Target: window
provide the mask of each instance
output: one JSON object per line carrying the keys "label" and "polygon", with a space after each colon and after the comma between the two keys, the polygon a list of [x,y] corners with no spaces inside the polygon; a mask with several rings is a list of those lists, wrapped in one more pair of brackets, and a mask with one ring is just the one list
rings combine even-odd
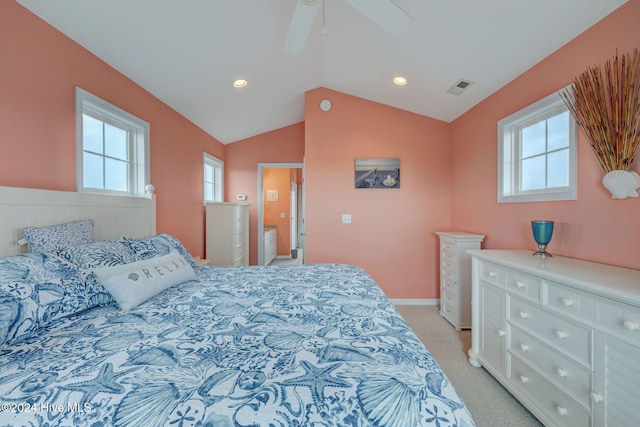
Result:
{"label": "window", "polygon": [[575,200],[577,196],[576,126],[573,118],[558,93],[555,93],[499,121],[498,126],[498,203],[519,202],[569,200]]}
{"label": "window", "polygon": [[224,163],[215,157],[210,155],[207,153],[203,153],[204,196],[204,203],[211,202],[222,202],[224,198],[223,195],[223,173]]}
{"label": "window", "polygon": [[149,182],[149,124],[119,108],[77,87],[75,91],[76,105],[76,149],[77,191],[122,194],[142,197],[145,193],[145,187]]}

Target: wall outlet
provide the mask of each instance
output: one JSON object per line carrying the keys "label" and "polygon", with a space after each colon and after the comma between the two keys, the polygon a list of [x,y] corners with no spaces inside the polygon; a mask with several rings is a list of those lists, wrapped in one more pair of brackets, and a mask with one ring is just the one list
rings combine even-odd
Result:
{"label": "wall outlet", "polygon": [[345,224],[349,224],[353,221],[352,220],[351,214],[342,214],[342,223]]}

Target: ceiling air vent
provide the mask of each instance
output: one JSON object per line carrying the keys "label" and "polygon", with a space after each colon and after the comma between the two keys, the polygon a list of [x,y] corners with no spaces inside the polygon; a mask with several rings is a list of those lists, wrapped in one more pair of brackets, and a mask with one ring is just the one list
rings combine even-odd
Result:
{"label": "ceiling air vent", "polygon": [[470,81],[471,80],[459,79],[453,86],[447,90],[447,92],[455,95],[459,95],[464,91],[470,87],[474,82]]}

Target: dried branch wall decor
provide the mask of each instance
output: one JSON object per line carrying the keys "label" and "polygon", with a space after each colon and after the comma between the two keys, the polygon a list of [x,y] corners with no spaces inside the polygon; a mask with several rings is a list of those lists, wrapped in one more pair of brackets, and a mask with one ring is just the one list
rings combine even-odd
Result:
{"label": "dried branch wall decor", "polygon": [[597,66],[589,67],[582,73],[573,79],[570,86],[559,93],[587,139],[603,170],[608,174],[614,171],[624,171],[630,174],[613,173],[604,181],[606,187],[610,183],[623,183],[624,189],[616,190],[617,194],[612,193],[614,198],[638,197],[636,190],[640,185],[640,176],[631,170],[633,161],[640,146],[640,52],[636,48],[633,54],[618,55],[606,61],[603,67]]}

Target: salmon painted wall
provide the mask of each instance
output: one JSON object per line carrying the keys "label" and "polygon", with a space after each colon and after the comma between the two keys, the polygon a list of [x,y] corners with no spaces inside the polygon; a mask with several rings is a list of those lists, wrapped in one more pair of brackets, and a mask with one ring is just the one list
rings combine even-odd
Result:
{"label": "salmon painted wall", "polygon": [[[332,262],[354,264],[368,271],[390,298],[430,299],[438,298],[437,274],[438,244],[434,231],[450,228],[450,131],[447,123],[320,87],[306,93],[305,109],[306,233],[306,260],[310,263]],[[374,158],[398,157],[401,163],[401,189],[355,189],[354,168],[355,158]],[[320,111],[319,104],[322,99],[330,99],[333,107],[327,112]],[[341,214],[352,214],[352,224],[341,224]]]}
{"label": "salmon painted wall", "polygon": [[0,163],[0,185],[71,191],[76,191],[75,166],[75,146],[74,87],[78,86],[133,114],[150,123],[151,135],[150,151],[151,165],[151,183],[155,185],[157,197],[157,231],[172,234],[179,238],[194,255],[202,255],[204,251],[204,213],[202,207],[202,152],[206,151],[219,158],[224,158],[224,145],[209,135],[136,84],[14,1],[0,1],[0,8]]}
{"label": "salmon painted wall", "polygon": [[[632,268],[640,270],[640,199],[612,200],[610,193],[600,184],[604,174],[583,135],[579,134],[578,149],[578,198],[574,201],[497,204],[497,121],[567,85],[574,76],[584,71],[586,66],[601,64],[617,53],[631,52],[640,45],[640,0],[630,1],[452,123],[452,227],[486,234],[484,248],[524,248],[533,250],[536,246],[530,230],[530,219],[549,219],[557,221],[554,235],[548,249],[551,253]],[[637,157],[633,167],[637,172],[640,168]]]}
{"label": "salmon painted wall", "polygon": [[[263,172],[263,196],[264,206],[263,223],[277,226],[277,255],[290,255],[290,198],[291,169],[271,168],[265,168]],[[278,190],[278,201],[267,201],[267,190]],[[285,215],[283,219],[281,214]]]}
{"label": "salmon painted wall", "polygon": [[236,200],[236,194],[247,194],[246,202],[250,204],[250,265],[257,265],[257,242],[258,208],[257,204],[258,198],[258,163],[302,163],[304,159],[305,145],[305,123],[301,122],[296,124],[258,135],[229,144],[225,145],[225,200],[230,202]]}

